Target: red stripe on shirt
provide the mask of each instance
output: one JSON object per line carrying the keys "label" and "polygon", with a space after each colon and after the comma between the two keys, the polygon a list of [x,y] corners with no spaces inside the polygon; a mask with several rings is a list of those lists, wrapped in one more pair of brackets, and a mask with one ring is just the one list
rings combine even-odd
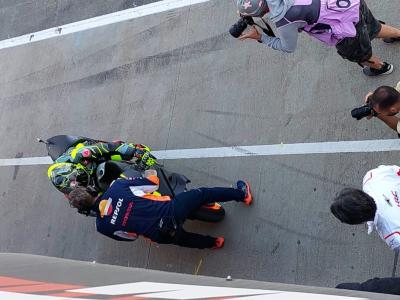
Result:
{"label": "red stripe on shirt", "polygon": [[371,178],[372,180],[372,172],[370,172],[370,177],[362,184],[366,184],[366,182],[368,182]]}
{"label": "red stripe on shirt", "polygon": [[384,239],[386,239],[396,234],[400,235],[400,232],[399,231],[395,231],[397,232],[394,232],[384,237]]}

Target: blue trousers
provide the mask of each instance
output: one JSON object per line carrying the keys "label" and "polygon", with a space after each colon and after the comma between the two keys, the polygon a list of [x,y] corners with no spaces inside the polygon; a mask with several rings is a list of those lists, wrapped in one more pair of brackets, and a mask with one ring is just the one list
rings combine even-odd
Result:
{"label": "blue trousers", "polygon": [[165,243],[170,243],[184,247],[204,249],[205,248],[211,248],[215,246],[215,238],[208,235],[203,235],[185,231],[182,225],[190,214],[204,205],[216,202],[221,202],[236,201],[241,202],[244,198],[244,193],[236,188],[225,188],[217,187],[215,188],[201,188],[188,191],[177,195],[172,201],[174,208],[174,215],[173,217],[176,222],[177,228],[173,236],[164,237],[158,242]]}

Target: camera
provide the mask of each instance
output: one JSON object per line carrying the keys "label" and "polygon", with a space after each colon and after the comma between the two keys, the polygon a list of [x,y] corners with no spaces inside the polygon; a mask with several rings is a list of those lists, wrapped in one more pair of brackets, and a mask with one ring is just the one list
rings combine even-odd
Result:
{"label": "camera", "polygon": [[254,25],[255,23],[252,17],[248,16],[244,17],[242,17],[234,24],[230,27],[229,31],[230,33],[233,37],[237,38],[244,32],[248,25]]}
{"label": "camera", "polygon": [[352,117],[358,120],[360,120],[365,117],[372,115],[372,116],[376,116],[377,114],[373,108],[371,104],[367,103],[366,105],[356,108],[354,108],[351,112]]}
{"label": "camera", "polygon": [[268,36],[275,37],[275,35],[272,29],[267,22],[265,22],[261,17],[261,19],[265,26],[265,28],[262,27],[254,22],[254,19],[250,16],[241,16],[239,20],[234,24],[230,27],[229,31],[231,35],[235,38],[239,38],[244,31],[247,27],[248,26],[255,25],[262,29],[264,33],[268,35]]}

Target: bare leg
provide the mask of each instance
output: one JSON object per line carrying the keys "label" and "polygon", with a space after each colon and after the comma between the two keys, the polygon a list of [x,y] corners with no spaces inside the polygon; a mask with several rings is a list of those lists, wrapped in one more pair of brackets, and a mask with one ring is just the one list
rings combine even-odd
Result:
{"label": "bare leg", "polygon": [[382,24],[382,26],[381,30],[378,34],[378,38],[399,38],[400,36],[400,29],[398,29],[394,27],[388,25]]}

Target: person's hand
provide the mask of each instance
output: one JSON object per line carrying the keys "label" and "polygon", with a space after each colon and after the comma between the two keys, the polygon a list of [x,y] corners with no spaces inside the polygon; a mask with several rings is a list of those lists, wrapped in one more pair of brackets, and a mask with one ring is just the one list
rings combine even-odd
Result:
{"label": "person's hand", "polygon": [[373,93],[374,92],[369,92],[365,97],[364,101],[366,105],[368,103],[368,99]]}
{"label": "person's hand", "polygon": [[[138,159],[141,159],[144,154],[151,151],[151,148],[145,145],[141,144],[136,144],[134,145],[135,149],[135,152],[134,157]],[[129,144],[132,145],[134,144]]]}
{"label": "person's hand", "polygon": [[259,41],[261,40],[261,34],[257,29],[255,25],[253,25],[250,30],[246,33],[241,35],[239,38],[239,40],[253,39]]}
{"label": "person's hand", "polygon": [[[364,101],[366,105],[368,103],[368,99],[373,93],[374,92],[369,92],[365,97]],[[373,119],[373,115],[371,114],[365,118],[368,120],[370,120],[372,117]]]}
{"label": "person's hand", "polygon": [[151,148],[143,144],[136,144],[136,148],[137,148],[144,152],[150,152],[151,150]]}
{"label": "person's hand", "polygon": [[151,153],[149,152],[147,152],[142,156],[141,161],[145,166],[150,167],[155,165],[157,161],[155,157],[151,155]]}
{"label": "person's hand", "polygon": [[82,148],[77,151],[72,153],[71,154],[72,162],[75,163],[77,163],[88,164],[88,163],[92,158],[92,152],[87,148]]}

